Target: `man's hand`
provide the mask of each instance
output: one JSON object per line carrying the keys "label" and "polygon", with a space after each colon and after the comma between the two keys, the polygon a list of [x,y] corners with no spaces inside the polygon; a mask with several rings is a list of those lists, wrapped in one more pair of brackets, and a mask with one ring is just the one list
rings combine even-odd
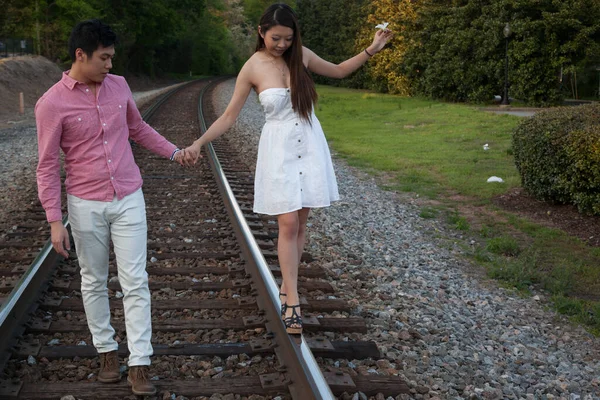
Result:
{"label": "man's hand", "polygon": [[185,153],[184,150],[179,150],[181,151],[176,152],[174,156],[173,160],[183,166],[184,166],[184,157]]}
{"label": "man's hand", "polygon": [[63,226],[62,221],[54,221],[50,222],[51,230],[51,242],[53,247],[56,252],[66,258],[68,258],[69,254],[67,250],[70,250],[70,242],[69,235],[67,229]]}

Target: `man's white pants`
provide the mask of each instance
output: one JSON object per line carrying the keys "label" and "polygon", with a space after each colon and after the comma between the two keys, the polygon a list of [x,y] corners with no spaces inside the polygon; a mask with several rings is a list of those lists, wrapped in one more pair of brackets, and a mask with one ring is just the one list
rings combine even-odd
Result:
{"label": "man's white pants", "polygon": [[107,285],[110,241],[112,237],[117,264],[119,281],[124,295],[123,299],[128,348],[130,353],[128,366],[149,365],[153,350],[151,344],[151,320],[150,297],[146,268],[147,250],[147,229],[145,205],[141,188],[120,200],[114,199],[110,202],[84,200],[68,194],[68,212],[81,272],[81,291],[89,329],[92,335],[94,345],[100,354],[118,349],[118,345],[114,338],[115,332],[110,323],[110,312]]}

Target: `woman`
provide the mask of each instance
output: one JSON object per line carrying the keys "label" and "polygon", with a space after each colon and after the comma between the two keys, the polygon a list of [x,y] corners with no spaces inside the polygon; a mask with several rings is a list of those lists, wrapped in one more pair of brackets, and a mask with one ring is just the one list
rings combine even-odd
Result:
{"label": "woman", "polygon": [[200,138],[183,151],[187,165],[195,164],[200,154],[201,147],[226,132],[234,123],[251,90],[256,90],[267,117],[260,138],[255,178],[254,212],[277,216],[279,230],[278,243],[278,255],[283,281],[280,290],[281,310],[288,334],[302,334],[302,327],[297,286],[298,268],[305,241],[306,222],[311,208],[329,206],[331,202],[339,199],[336,181],[330,155],[321,126],[313,112],[317,96],[314,83],[308,71],[332,78],[344,78],[356,70],[383,48],[392,35],[390,30],[379,30],[370,46],[359,54],[337,65],[327,62],[302,45],[296,15],[290,7],[284,4],[274,4],[267,9],[260,20],[256,50],[240,71],[232,98],[226,110]]}

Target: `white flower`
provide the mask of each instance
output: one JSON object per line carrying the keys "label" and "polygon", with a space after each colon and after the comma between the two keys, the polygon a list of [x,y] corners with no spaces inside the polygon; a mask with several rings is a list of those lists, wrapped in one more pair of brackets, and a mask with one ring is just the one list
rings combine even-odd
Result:
{"label": "white flower", "polygon": [[489,146],[487,143],[483,145],[483,149],[486,150],[490,149],[489,148]]}
{"label": "white flower", "polygon": [[384,22],[384,23],[376,25],[375,29],[383,29],[385,30],[389,24],[388,22]]}

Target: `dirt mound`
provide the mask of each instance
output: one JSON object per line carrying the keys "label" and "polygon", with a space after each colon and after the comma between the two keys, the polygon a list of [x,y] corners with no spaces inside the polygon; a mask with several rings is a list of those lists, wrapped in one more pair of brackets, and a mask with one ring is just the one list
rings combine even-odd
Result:
{"label": "dirt mound", "polygon": [[23,56],[6,59],[0,59],[0,120],[7,120],[13,119],[18,120],[24,118],[19,113],[19,93],[23,91],[26,114],[31,115],[36,102],[43,93],[61,78],[62,70],[55,64],[44,57],[38,56]]}

